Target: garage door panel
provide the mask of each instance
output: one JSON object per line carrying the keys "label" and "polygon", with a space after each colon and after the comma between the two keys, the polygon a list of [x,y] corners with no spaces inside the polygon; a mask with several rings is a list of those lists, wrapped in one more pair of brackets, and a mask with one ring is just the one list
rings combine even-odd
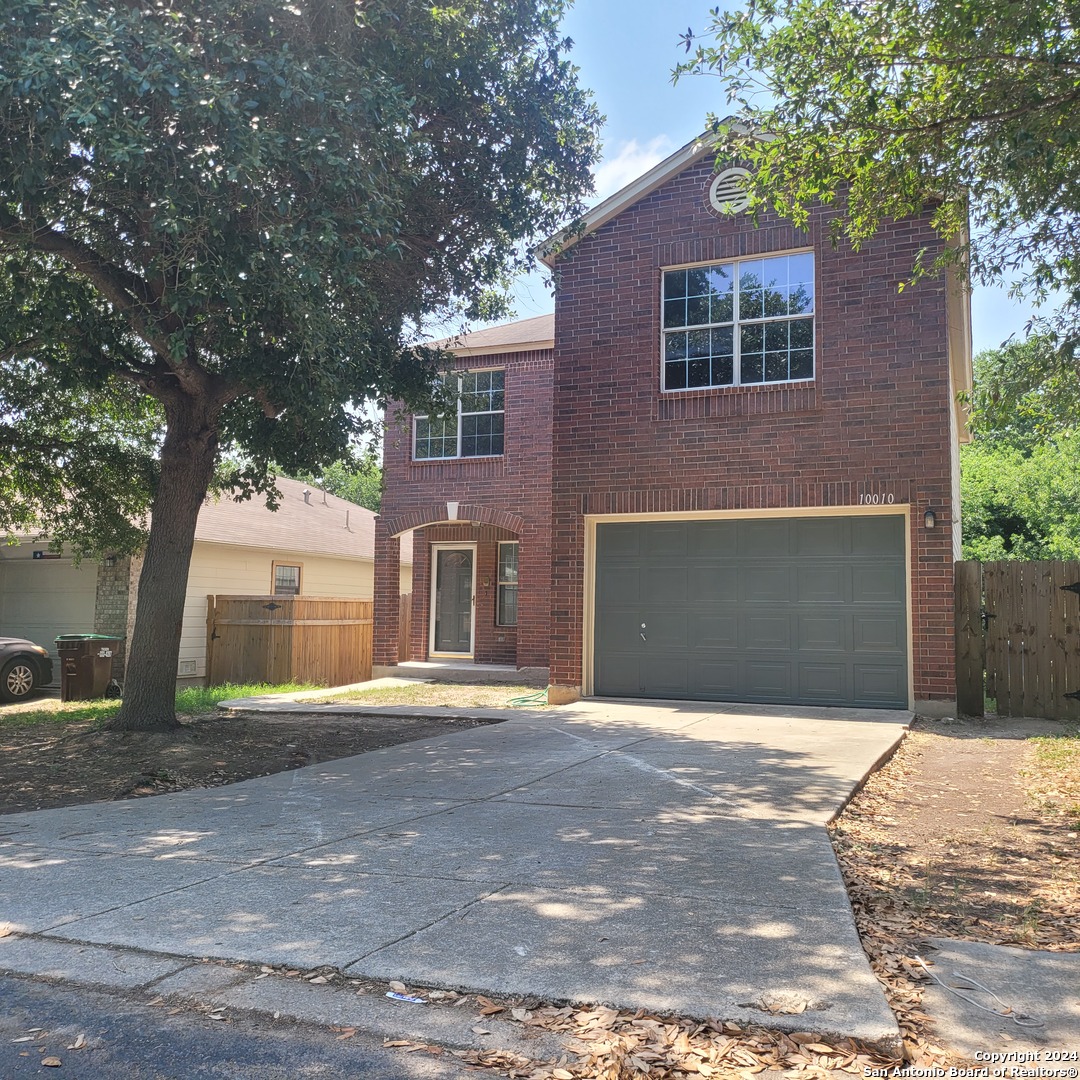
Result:
{"label": "garage door panel", "polygon": [[646,651],[674,648],[685,649],[691,645],[688,629],[688,613],[684,606],[681,610],[668,608],[643,608],[641,618],[636,627],[645,637],[641,644],[648,647]]}
{"label": "garage door panel", "polygon": [[681,523],[653,523],[657,526],[644,532],[641,546],[643,554],[647,557],[683,560],[687,553],[687,524]]}
{"label": "garage door panel", "polygon": [[849,523],[851,539],[851,554],[856,556],[865,555],[876,557],[889,556],[903,560],[905,556],[905,533],[903,527],[904,519],[893,516],[866,516],[846,519]]}
{"label": "garage door panel", "polygon": [[629,651],[636,654],[639,646],[643,644],[641,640],[640,616],[637,610],[625,609],[617,613],[613,612],[608,613],[601,628],[610,650],[619,651]]}
{"label": "garage door panel", "polygon": [[830,702],[846,699],[850,693],[848,687],[848,665],[839,662],[830,664],[826,663],[800,663],[799,668],[799,696],[805,700],[823,702]]}
{"label": "garage door panel", "polygon": [[800,604],[833,603],[843,603],[850,593],[850,570],[847,566],[831,565],[824,566],[809,564],[796,567],[796,598]]}
{"label": "garage door panel", "polygon": [[639,658],[615,653],[607,653],[597,659],[596,678],[598,692],[615,696],[636,696],[640,691]]}
{"label": "garage door panel", "polygon": [[67,559],[39,559],[15,556],[0,561],[0,636],[25,637],[42,645],[55,655],[55,638],[61,634],[93,632],[95,624],[97,565],[89,560],[77,566]]}
{"label": "garage door panel", "polygon": [[856,652],[887,652],[900,653],[906,650],[906,642],[901,636],[905,628],[898,612],[889,617],[878,617],[861,614],[856,615],[853,620],[854,635],[853,648]]}
{"label": "garage door panel", "polygon": [[641,531],[638,523],[612,523],[604,526],[604,543],[607,556],[613,558],[625,557],[634,558],[638,557],[641,553],[640,547]]}
{"label": "garage door panel", "polygon": [[852,568],[852,601],[858,604],[903,604],[905,595],[905,578],[903,567],[880,565],[857,565]]}
{"label": "garage door panel", "polygon": [[692,528],[688,524],[687,537],[687,554],[695,558],[713,559],[718,558],[733,558],[738,554],[739,532],[739,521],[708,521],[692,523]]}
{"label": "garage door panel", "polygon": [[740,644],[743,648],[751,650],[776,650],[789,651],[791,647],[791,618],[787,612],[773,614],[749,614],[744,617],[741,624]]}
{"label": "garage door panel", "polygon": [[741,666],[742,681],[745,686],[748,700],[774,700],[792,697],[791,674],[791,664],[787,662],[773,661],[744,661]]}
{"label": "garage door panel", "polygon": [[594,690],[599,693],[734,701],[901,707],[908,703],[905,517],[886,515],[870,518],[842,517],[622,523],[609,544],[609,524],[597,525],[597,546]]}
{"label": "garage door panel", "polygon": [[678,603],[685,603],[688,597],[687,584],[687,569],[684,564],[671,568],[649,564],[641,575],[640,594],[642,601],[649,604],[661,602]]}
{"label": "garage door panel", "polygon": [[855,664],[853,668],[854,678],[854,693],[857,698],[864,701],[885,704],[906,699],[906,673],[903,665],[883,665]]}
{"label": "garage door panel", "polygon": [[792,594],[791,567],[772,565],[744,565],[740,576],[741,588],[741,598],[749,603],[782,601],[788,602]]}
{"label": "garage door panel", "polygon": [[607,566],[599,569],[597,576],[597,599],[601,608],[605,609],[609,606],[628,604],[636,604],[639,600],[639,585],[641,573],[638,567]]}
{"label": "garage door panel", "polygon": [[816,614],[812,615],[801,613],[797,617],[797,639],[801,650],[810,650],[845,651],[849,646],[847,627],[849,620],[843,615]]}
{"label": "garage door panel", "polygon": [[771,519],[763,521],[744,520],[739,522],[738,545],[738,556],[751,558],[770,556],[787,557],[790,553],[789,522],[785,520]]}
{"label": "garage door panel", "polygon": [[688,696],[690,689],[688,678],[689,662],[685,653],[681,655],[651,655],[643,659],[641,666],[644,693],[649,696],[661,696],[684,697]]}
{"label": "garage door panel", "polygon": [[725,602],[735,604],[738,599],[738,591],[739,575],[736,567],[729,565],[725,566],[709,562],[703,565],[690,565],[688,577],[691,596],[699,603],[708,603]]}
{"label": "garage door panel", "polygon": [[793,540],[792,554],[799,556],[834,556],[838,554],[847,554],[850,547],[849,531],[846,518],[822,518],[820,519],[801,519],[794,521],[792,526]]}
{"label": "garage door panel", "polygon": [[695,661],[692,668],[693,679],[692,688],[695,693],[707,698],[720,698],[729,699],[737,694],[739,689],[739,664],[737,659],[733,658],[729,660]]}
{"label": "garage door panel", "polygon": [[695,649],[708,648],[737,648],[739,640],[738,633],[738,620],[735,609],[729,611],[709,612],[693,611],[690,616],[689,629],[691,642]]}

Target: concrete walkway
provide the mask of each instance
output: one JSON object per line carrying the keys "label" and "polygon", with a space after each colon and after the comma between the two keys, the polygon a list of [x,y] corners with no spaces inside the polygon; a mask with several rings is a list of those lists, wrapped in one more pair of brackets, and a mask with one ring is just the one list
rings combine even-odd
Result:
{"label": "concrete walkway", "polygon": [[896,1024],[861,949],[825,826],[875,764],[900,740],[909,713],[673,703],[591,701],[541,712],[515,713],[509,721],[214,789],[0,817],[0,919],[14,934],[0,940],[0,971],[8,946],[54,948],[58,939],[180,956],[215,957],[307,968],[329,964],[352,976],[731,1019],[887,1042],[898,1039]]}

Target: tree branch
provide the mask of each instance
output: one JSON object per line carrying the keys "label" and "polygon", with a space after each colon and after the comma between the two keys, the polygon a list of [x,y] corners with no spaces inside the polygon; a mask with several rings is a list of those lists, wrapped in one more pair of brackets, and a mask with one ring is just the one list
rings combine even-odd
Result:
{"label": "tree branch", "polygon": [[154,301],[141,280],[129,272],[103,261],[94,251],[73,238],[48,226],[37,227],[22,223],[4,208],[0,206],[0,242],[29,243],[44,253],[56,255],[90,280],[106,299],[123,314],[151,348],[169,363],[168,342],[155,328]]}

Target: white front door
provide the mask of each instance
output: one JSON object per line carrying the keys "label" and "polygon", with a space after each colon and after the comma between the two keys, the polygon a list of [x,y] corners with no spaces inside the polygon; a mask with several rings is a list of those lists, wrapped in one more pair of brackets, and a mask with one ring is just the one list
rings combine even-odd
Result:
{"label": "white front door", "polygon": [[432,551],[433,571],[432,619],[430,641],[430,653],[434,655],[472,656],[474,643],[475,547],[434,546]]}

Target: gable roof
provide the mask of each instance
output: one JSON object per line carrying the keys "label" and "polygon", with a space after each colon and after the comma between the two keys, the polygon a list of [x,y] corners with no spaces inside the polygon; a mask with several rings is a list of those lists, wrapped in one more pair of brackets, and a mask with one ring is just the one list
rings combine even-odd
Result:
{"label": "gable roof", "polygon": [[[204,503],[199,513],[195,536],[197,541],[352,558],[373,558],[375,513],[367,509],[293,479],[279,476],[276,483],[281,495],[277,510],[270,511],[260,496],[238,503],[226,495]],[[309,491],[308,500],[304,498],[304,491]]]}
{"label": "gable roof", "polygon": [[487,355],[516,351],[535,351],[554,348],[554,314],[546,314],[467,333],[434,343],[458,356]]}
{"label": "gable roof", "polygon": [[[679,149],[635,180],[601,202],[585,214],[576,227],[572,226],[562,230],[542,243],[535,252],[538,258],[549,267],[553,267],[557,256],[571,247],[584,237],[614,218],[624,210],[657,189],[696,160],[714,149],[718,137],[711,134],[704,134]],[[727,125],[733,128],[742,126],[728,120]]]}

